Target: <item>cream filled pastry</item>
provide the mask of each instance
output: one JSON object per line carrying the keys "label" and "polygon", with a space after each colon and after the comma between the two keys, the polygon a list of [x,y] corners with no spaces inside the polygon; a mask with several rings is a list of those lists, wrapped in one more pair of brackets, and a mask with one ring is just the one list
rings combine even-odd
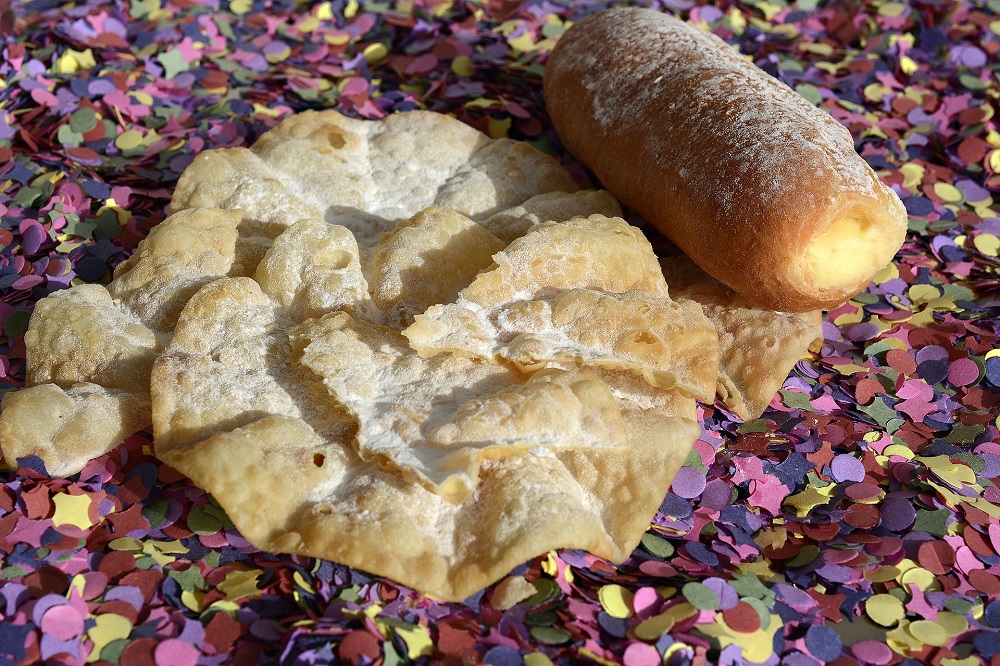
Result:
{"label": "cream filled pastry", "polygon": [[834,307],[861,291],[900,248],[907,228],[905,210],[898,197],[857,153],[850,133],[833,118],[763,71],[716,36],[664,13],[645,9],[623,8],[601,11],[578,22],[561,37],[546,66],[543,89],[550,116],[565,146],[592,170],[606,188],[645,217],[686,252],[704,270],[756,304],[777,310],[797,312]]}

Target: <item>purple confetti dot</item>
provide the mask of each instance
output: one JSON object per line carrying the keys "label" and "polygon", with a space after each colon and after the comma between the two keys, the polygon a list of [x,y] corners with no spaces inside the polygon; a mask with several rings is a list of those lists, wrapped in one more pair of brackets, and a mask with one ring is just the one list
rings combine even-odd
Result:
{"label": "purple confetti dot", "polygon": [[718,511],[730,505],[733,496],[732,489],[728,483],[719,479],[716,479],[707,483],[700,497],[701,506]]}
{"label": "purple confetti dot", "polygon": [[39,249],[46,236],[45,230],[41,225],[34,221],[21,224],[22,244],[23,252],[28,255],[35,254]]}
{"label": "purple confetti dot", "polygon": [[879,335],[881,331],[877,325],[869,322],[855,324],[847,332],[847,339],[853,342],[864,341],[873,339]]}
{"label": "purple confetti dot", "polygon": [[882,525],[886,528],[894,532],[900,532],[908,528],[914,523],[916,515],[916,511],[910,499],[894,499],[885,500],[881,506],[881,511]]}
{"label": "purple confetti dot", "polygon": [[690,499],[698,497],[706,487],[706,477],[704,473],[697,469],[692,467],[682,467],[677,473],[672,483],[671,490],[681,498]]}
{"label": "purple confetti dot", "polygon": [[947,361],[949,357],[948,351],[944,347],[937,345],[928,345],[916,351],[915,359],[918,365],[924,362],[933,360],[942,361]]}
{"label": "purple confetti dot", "polygon": [[866,471],[863,463],[855,457],[845,454],[841,454],[836,456],[831,463],[831,471],[834,478],[839,482],[849,481],[860,482],[864,480]]}

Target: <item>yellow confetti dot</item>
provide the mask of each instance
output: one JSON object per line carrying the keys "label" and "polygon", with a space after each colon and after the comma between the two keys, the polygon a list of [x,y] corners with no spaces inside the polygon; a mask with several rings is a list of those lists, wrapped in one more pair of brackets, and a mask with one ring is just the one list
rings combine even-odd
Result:
{"label": "yellow confetti dot", "polygon": [[906,163],[899,168],[904,177],[904,187],[910,190],[913,190],[922,183],[925,173],[925,167],[915,163]]}
{"label": "yellow confetti dot", "polygon": [[552,661],[543,653],[535,652],[524,655],[523,659],[525,666],[552,666]]}
{"label": "yellow confetti dot", "polygon": [[946,202],[953,203],[957,203],[962,201],[964,197],[964,193],[959,189],[953,185],[942,182],[934,183],[933,189],[935,194]]}
{"label": "yellow confetti dot", "polygon": [[953,637],[963,633],[969,628],[969,623],[963,616],[947,611],[942,611],[936,616],[936,621],[944,630],[949,636]]}
{"label": "yellow confetti dot", "polygon": [[921,590],[926,590],[930,589],[937,584],[934,574],[927,570],[921,567],[913,567],[903,573],[900,577],[900,582],[904,585],[915,585]]}
{"label": "yellow confetti dot", "polygon": [[604,610],[613,617],[622,619],[630,617],[634,613],[633,604],[633,593],[619,585],[615,584],[610,584],[602,587],[599,592],[599,599]]}
{"label": "yellow confetti dot", "polygon": [[194,612],[201,613],[204,609],[203,603],[204,599],[204,592],[195,592],[183,590],[180,598],[183,605]]}
{"label": "yellow confetti dot", "polygon": [[544,572],[551,577],[555,577],[558,572],[558,566],[555,553],[551,551],[546,556],[546,558],[541,565]]}
{"label": "yellow confetti dot", "polygon": [[908,630],[912,636],[926,645],[939,646],[943,646],[948,643],[949,637],[944,628],[938,623],[926,620],[920,620],[909,623]]}
{"label": "yellow confetti dot", "polygon": [[238,15],[242,15],[248,12],[252,7],[252,0],[231,0],[229,7],[232,12]]}
{"label": "yellow confetti dot", "polygon": [[525,31],[516,37],[507,40],[510,47],[517,52],[529,52],[535,50],[535,43],[532,39],[530,32]]}
{"label": "yellow confetti dot", "polygon": [[88,630],[87,635],[94,644],[86,662],[91,663],[99,660],[103,648],[114,641],[128,638],[133,628],[132,623],[125,617],[112,613],[104,613],[91,618],[96,624]]}
{"label": "yellow confetti dot", "polygon": [[954,659],[944,658],[940,660],[941,666],[980,666],[982,662],[975,656],[971,655],[963,659]]}
{"label": "yellow confetti dot", "polygon": [[63,55],[58,58],[55,64],[55,69],[57,73],[68,74],[72,74],[82,70],[89,70],[96,66],[96,61],[93,55],[92,50],[88,48],[82,52],[71,49],[67,50]]}
{"label": "yellow confetti dot", "polygon": [[900,67],[905,75],[909,76],[919,70],[919,66],[911,57],[903,55],[900,59]]}
{"label": "yellow confetti dot", "polygon": [[891,17],[902,14],[906,6],[905,4],[896,2],[888,2],[881,5],[878,10],[879,15]]}
{"label": "yellow confetti dot", "polygon": [[142,550],[142,542],[137,539],[130,537],[119,537],[108,543],[108,547],[113,550],[124,551],[137,552]]}
{"label": "yellow confetti dot", "polygon": [[882,626],[887,627],[891,627],[904,617],[906,612],[902,602],[897,598],[889,594],[876,594],[869,598],[865,604],[866,613],[873,621]]}
{"label": "yellow confetti dot", "polygon": [[419,625],[409,629],[405,628],[397,628],[396,632],[402,639],[407,647],[408,655],[411,659],[415,659],[421,656],[430,656],[433,652],[433,644],[428,629]]}
{"label": "yellow confetti dot", "polygon": [[899,277],[898,269],[895,264],[890,263],[879,271],[873,278],[873,282],[876,284],[882,284],[887,281]]}
{"label": "yellow confetti dot", "polygon": [[389,51],[385,44],[380,42],[376,42],[366,46],[362,53],[364,57],[369,64],[376,64],[384,59],[388,55]]}
{"label": "yellow confetti dot", "polygon": [[318,18],[314,16],[310,16],[301,21],[297,25],[297,29],[303,33],[308,33],[312,32],[318,28],[320,23]]}
{"label": "yellow confetti dot", "polygon": [[122,132],[115,140],[115,145],[122,150],[128,150],[136,148],[142,144],[142,134],[136,130],[132,129]]}
{"label": "yellow confetti dot", "polygon": [[53,496],[53,502],[55,506],[55,511],[52,518],[54,526],[72,525],[81,529],[90,529],[94,524],[89,515],[92,500],[89,495],[72,495],[61,493]]}
{"label": "yellow confetti dot", "polygon": [[913,459],[915,455],[911,448],[907,446],[899,444],[893,444],[886,447],[883,451],[883,455],[891,457],[894,456],[901,457],[908,460]]}
{"label": "yellow confetti dot", "polygon": [[472,65],[471,57],[466,56],[458,56],[452,61],[451,68],[454,73],[462,77],[470,77],[475,73],[475,69]]}
{"label": "yellow confetti dot", "polygon": [[635,636],[641,640],[654,641],[671,630],[676,621],[669,611],[666,611],[650,618],[639,624],[634,630]]}
{"label": "yellow confetti dot", "polygon": [[316,10],[316,17],[321,20],[329,20],[333,18],[332,6],[331,2],[323,2],[319,4]]}
{"label": "yellow confetti dot", "polygon": [[942,292],[936,287],[929,284],[915,284],[908,289],[907,293],[908,297],[915,303],[924,303],[940,296]]}
{"label": "yellow confetti dot", "polygon": [[974,239],[973,243],[977,250],[984,254],[991,256],[997,256],[1000,252],[1000,238],[992,234],[986,233],[977,235]]}
{"label": "yellow confetti dot", "polygon": [[900,570],[894,566],[888,565],[878,567],[875,571],[870,571],[865,573],[865,578],[876,583],[882,583],[894,580],[899,576]]}

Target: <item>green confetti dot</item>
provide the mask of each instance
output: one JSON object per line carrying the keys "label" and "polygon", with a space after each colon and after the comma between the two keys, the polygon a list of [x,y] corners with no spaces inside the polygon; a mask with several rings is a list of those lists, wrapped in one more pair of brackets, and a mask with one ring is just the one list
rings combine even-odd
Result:
{"label": "green confetti dot", "polygon": [[84,142],[84,138],[82,134],[72,128],[70,124],[63,124],[57,132],[57,139],[62,146],[67,147],[78,147]]}
{"label": "green confetti dot", "polygon": [[201,505],[192,509],[189,514],[187,522],[188,529],[199,535],[212,535],[217,533],[222,527],[222,523],[217,516],[213,515],[210,511],[206,510],[205,505]]}
{"label": "green confetti dot", "polygon": [[530,634],[537,640],[542,643],[550,645],[559,645],[567,643],[572,638],[572,634],[566,630],[549,627],[534,627],[530,630]]}
{"label": "green confetti dot", "polygon": [[540,578],[532,583],[536,589],[536,593],[527,599],[526,603],[532,607],[541,605],[555,599],[559,593],[559,589],[558,585],[554,580],[546,578]]}
{"label": "green confetti dot", "polygon": [[716,592],[704,584],[697,582],[689,582],[683,586],[682,591],[683,595],[691,605],[700,610],[718,610],[720,602],[720,600]]}
{"label": "green confetti dot", "polygon": [[91,108],[79,108],[71,114],[68,125],[75,132],[82,134],[91,131],[97,126],[98,120],[96,113]]}
{"label": "green confetti dot", "polygon": [[667,540],[654,534],[648,533],[643,535],[641,542],[642,546],[649,552],[658,557],[664,559],[672,557],[675,552],[674,546]]}
{"label": "green confetti dot", "polygon": [[127,639],[117,639],[109,643],[101,650],[100,655],[101,660],[109,662],[116,665],[120,664],[120,660],[123,653],[130,641]]}
{"label": "green confetti dot", "polygon": [[9,341],[23,336],[27,330],[30,317],[30,312],[23,310],[16,310],[8,315],[3,323],[3,331]]}
{"label": "green confetti dot", "polygon": [[144,507],[142,511],[143,516],[149,523],[151,528],[155,528],[159,526],[165,521],[167,513],[169,509],[169,503],[165,500],[159,499],[154,502]]}

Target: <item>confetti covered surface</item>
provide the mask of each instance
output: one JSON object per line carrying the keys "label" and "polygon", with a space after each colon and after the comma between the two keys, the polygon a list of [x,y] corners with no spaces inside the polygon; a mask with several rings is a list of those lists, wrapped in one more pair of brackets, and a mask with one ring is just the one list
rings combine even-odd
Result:
{"label": "confetti covered surface", "polygon": [[[437,603],[387,581],[328,562],[258,552],[240,536],[213,499],[151,456],[151,434],[139,433],[68,480],[50,480],[34,459],[7,461],[0,498],[0,663],[129,664],[320,663],[657,664],[1000,664],[1000,214],[995,198],[1000,187],[1000,2],[720,2],[707,7],[683,0],[645,3],[715,31],[851,129],[860,152],[898,192],[910,213],[910,235],[895,261],[864,293],[826,315],[825,342],[798,365],[761,420],[743,424],[716,407],[702,406],[703,432],[636,553],[617,567],[578,550],[545,553],[465,603]],[[0,349],[0,386],[5,392],[24,385],[24,333],[35,301],[70,284],[109,281],[111,270],[163,216],[176,178],[202,149],[246,145],[290,112],[330,107],[364,119],[420,107],[449,113],[493,136],[520,138],[559,154],[541,99],[540,79],[546,55],[570,22],[608,3],[492,0],[335,1],[310,4],[282,0],[82,2],[0,2]]]}

